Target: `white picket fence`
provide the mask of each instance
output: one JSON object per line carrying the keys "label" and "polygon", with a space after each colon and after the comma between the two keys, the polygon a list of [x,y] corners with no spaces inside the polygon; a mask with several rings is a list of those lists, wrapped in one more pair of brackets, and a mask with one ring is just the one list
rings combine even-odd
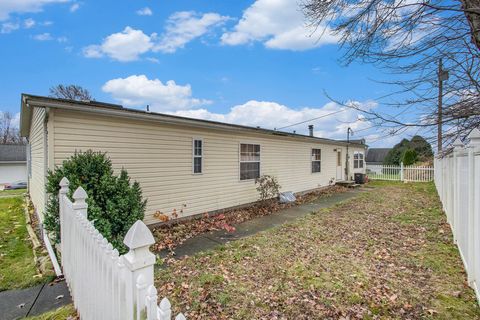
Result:
{"label": "white picket fence", "polygon": [[468,282],[475,291],[479,304],[480,302],[480,184],[480,130],[476,129],[471,132],[468,145],[464,146],[460,140],[455,141],[453,152],[442,157],[437,157],[435,161],[435,184],[441,201],[453,234],[454,240],[458,247],[466,271],[468,275]]}
{"label": "white picket fence", "polygon": [[[155,242],[152,234],[146,225],[139,220],[130,228],[124,239],[124,243],[129,249],[128,254],[122,255],[107,241],[87,218],[86,191],[80,187],[73,193],[74,203],[67,197],[69,181],[64,177],[60,184],[59,198],[61,233],[61,260],[65,279],[68,285],[76,308],[81,319],[94,320],[171,320],[171,306],[168,299],[164,297],[159,306],[157,302],[157,291],[154,285],[154,270],[155,256],[148,249]],[[185,320],[184,314],[178,314],[175,320]]]}
{"label": "white picket fence", "polygon": [[417,182],[426,182],[434,180],[434,168],[427,166],[404,166],[402,162],[400,166],[392,165],[367,165],[366,170],[368,178],[374,180],[406,181]]}

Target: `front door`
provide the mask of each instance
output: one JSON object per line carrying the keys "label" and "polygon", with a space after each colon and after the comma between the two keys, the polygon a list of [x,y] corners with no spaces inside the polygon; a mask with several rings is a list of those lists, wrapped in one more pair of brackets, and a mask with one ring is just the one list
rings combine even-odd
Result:
{"label": "front door", "polygon": [[343,180],[342,160],[342,154],[341,150],[337,150],[337,156],[336,173],[336,180]]}

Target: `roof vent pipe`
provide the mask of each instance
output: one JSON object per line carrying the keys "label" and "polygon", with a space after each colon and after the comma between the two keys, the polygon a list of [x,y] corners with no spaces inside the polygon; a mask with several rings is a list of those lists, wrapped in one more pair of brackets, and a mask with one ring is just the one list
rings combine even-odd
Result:
{"label": "roof vent pipe", "polygon": [[313,131],[314,127],[313,125],[309,125],[308,128],[309,132],[309,136],[313,137],[314,136]]}

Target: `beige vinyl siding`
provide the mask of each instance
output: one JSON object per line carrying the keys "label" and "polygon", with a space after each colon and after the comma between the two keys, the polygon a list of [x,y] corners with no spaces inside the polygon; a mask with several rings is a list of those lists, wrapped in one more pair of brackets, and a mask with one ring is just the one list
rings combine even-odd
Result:
{"label": "beige vinyl siding", "polygon": [[[169,214],[174,208],[178,212],[183,208],[183,216],[203,213],[256,201],[258,197],[253,180],[239,181],[239,151],[240,143],[261,144],[261,174],[271,174],[277,177],[284,191],[298,192],[328,185],[329,180],[335,177],[336,171],[336,146],[317,143],[303,142],[293,138],[268,136],[264,134],[237,134],[225,131],[200,129],[162,124],[155,122],[110,117],[88,113],[57,109],[55,113],[54,161],[57,166],[76,151],[92,150],[107,152],[117,173],[122,167],[126,169],[133,180],[140,182],[144,195],[148,200],[145,223],[159,222],[152,216],[156,210]],[[196,175],[192,171],[192,139],[203,139],[203,173]],[[321,173],[311,173],[311,148],[322,148]]]}
{"label": "beige vinyl siding", "polygon": [[29,178],[29,194],[40,218],[43,220],[43,214],[45,206],[45,149],[46,141],[44,125],[45,117],[45,108],[34,107],[32,114],[32,118],[30,130],[29,141],[31,152],[31,174]]}

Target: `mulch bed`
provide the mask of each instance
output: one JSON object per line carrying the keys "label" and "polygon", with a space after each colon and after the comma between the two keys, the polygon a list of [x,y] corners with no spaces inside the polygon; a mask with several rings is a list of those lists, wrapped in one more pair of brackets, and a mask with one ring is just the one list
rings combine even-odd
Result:
{"label": "mulch bed", "polygon": [[234,225],[262,216],[274,214],[283,209],[313,201],[321,198],[325,198],[334,194],[346,192],[348,189],[341,186],[331,186],[326,188],[299,195],[294,203],[282,204],[275,200],[262,203],[256,203],[249,207],[227,210],[215,215],[210,215],[206,212],[201,218],[179,221],[180,222],[171,221],[153,229],[153,234],[157,243],[152,247],[154,251],[168,250],[173,254],[175,248],[187,240],[200,234],[223,229],[229,232],[235,231]]}

